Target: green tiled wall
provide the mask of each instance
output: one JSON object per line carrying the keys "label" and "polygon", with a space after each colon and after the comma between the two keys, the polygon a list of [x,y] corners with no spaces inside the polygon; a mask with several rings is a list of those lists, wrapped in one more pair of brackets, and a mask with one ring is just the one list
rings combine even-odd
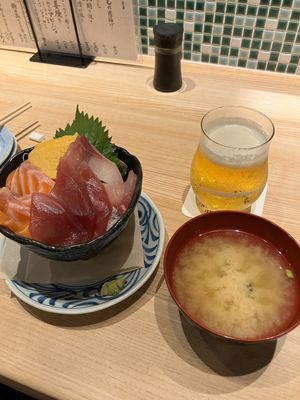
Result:
{"label": "green tiled wall", "polygon": [[197,62],[204,62],[294,74],[300,74],[300,35],[299,31],[300,19],[300,0],[238,0],[234,1],[228,0],[219,1],[187,0],[137,0],[138,4],[140,34],[143,54],[154,55],[153,40],[153,26],[161,22],[175,22],[183,25],[184,30],[183,51],[183,58]]}

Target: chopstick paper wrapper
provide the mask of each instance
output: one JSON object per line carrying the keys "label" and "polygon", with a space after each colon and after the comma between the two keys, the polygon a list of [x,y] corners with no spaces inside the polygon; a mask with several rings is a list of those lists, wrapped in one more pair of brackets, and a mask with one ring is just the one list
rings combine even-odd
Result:
{"label": "chopstick paper wrapper", "polygon": [[134,215],[130,218],[124,231],[111,244],[106,247],[96,256],[87,260],[66,262],[47,259],[32,252],[15,242],[1,235],[0,242],[0,279],[6,279],[22,281],[30,283],[62,283],[70,284],[99,282],[114,275],[127,272],[144,266],[144,258],[141,237],[140,227],[136,210]]}

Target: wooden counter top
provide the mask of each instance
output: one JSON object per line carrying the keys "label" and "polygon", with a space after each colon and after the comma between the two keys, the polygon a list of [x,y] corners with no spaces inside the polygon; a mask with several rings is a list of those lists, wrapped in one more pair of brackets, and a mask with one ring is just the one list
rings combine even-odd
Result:
{"label": "wooden counter top", "polygon": [[[20,302],[12,295],[4,282],[0,280],[0,381],[41,399],[92,400],[140,400],[261,399],[297,399],[300,391],[300,327],[278,341],[259,346],[236,346],[214,340],[200,333],[181,318],[165,287],[161,263],[154,278],[133,296],[118,305],[104,311],[82,316],[52,315],[32,308]],[[142,66],[96,63],[85,69],[70,68],[29,62],[29,54],[1,50],[0,55],[0,116],[29,100],[34,107],[6,125],[16,134],[26,125],[39,120],[38,131],[51,137],[57,129],[72,120],[77,104],[88,113],[99,116],[109,129],[115,143],[126,148],[140,159],[144,172],[143,191],[149,195],[161,212],[165,224],[167,240],[187,218],[181,214],[182,201],[189,183],[190,162],[197,144],[200,131],[200,120],[207,110],[224,105],[241,105],[258,109],[270,117],[275,125],[276,133],[271,145],[269,183],[263,216],[279,224],[300,242],[300,77],[296,76],[238,69],[202,64],[182,64],[186,89],[179,93],[165,94],[156,92],[149,87],[153,73],[150,61]],[[26,138],[19,143],[22,148],[35,144]]]}

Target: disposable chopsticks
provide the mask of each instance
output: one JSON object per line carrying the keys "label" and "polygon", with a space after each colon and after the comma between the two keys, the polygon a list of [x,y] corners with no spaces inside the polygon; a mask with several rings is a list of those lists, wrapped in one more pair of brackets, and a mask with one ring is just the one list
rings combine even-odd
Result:
{"label": "disposable chopsticks", "polygon": [[32,107],[31,103],[30,101],[12,110],[8,113],[0,117],[0,125],[3,125],[7,123],[15,118],[27,110]]}
{"label": "disposable chopsticks", "polygon": [[15,136],[17,140],[18,141],[22,139],[26,136],[28,135],[40,126],[39,121],[36,121],[29,124],[23,128],[19,132],[15,133]]}

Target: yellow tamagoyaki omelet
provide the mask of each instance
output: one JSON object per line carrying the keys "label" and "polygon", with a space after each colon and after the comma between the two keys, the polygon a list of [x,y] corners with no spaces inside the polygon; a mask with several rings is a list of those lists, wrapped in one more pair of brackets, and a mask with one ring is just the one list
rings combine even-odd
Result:
{"label": "yellow tamagoyaki omelet", "polygon": [[56,179],[57,168],[59,163],[60,158],[62,157],[71,143],[77,139],[78,135],[77,133],[73,135],[66,135],[59,138],[54,138],[43,142],[36,145],[33,150],[29,154],[29,159],[33,164],[39,168],[52,179]]}

